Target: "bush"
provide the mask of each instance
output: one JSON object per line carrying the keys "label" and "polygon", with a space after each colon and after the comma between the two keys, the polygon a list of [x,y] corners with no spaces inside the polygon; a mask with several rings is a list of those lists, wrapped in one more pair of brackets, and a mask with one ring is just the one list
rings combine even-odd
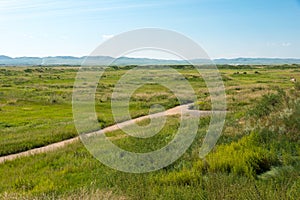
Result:
{"label": "bush", "polygon": [[248,136],[243,137],[242,139],[237,142],[232,142],[231,144],[223,145],[218,146],[215,152],[208,155],[207,160],[208,166],[208,170],[212,172],[220,172],[233,173],[239,175],[245,175],[249,177],[253,177],[270,169],[272,165],[277,163],[276,155],[265,149],[259,146],[259,144],[257,141],[256,133],[253,133]]}
{"label": "bush", "polygon": [[274,111],[277,106],[282,102],[282,99],[283,95],[279,92],[276,94],[267,94],[263,95],[261,100],[258,103],[253,109],[249,111],[249,114],[257,117],[261,117],[269,115],[272,111]]}
{"label": "bush", "polygon": [[197,182],[200,178],[201,174],[187,169],[182,169],[184,170],[171,172],[164,176],[160,178],[158,182],[162,184],[173,185],[190,185],[193,183]]}
{"label": "bush", "polygon": [[32,69],[28,68],[23,71],[27,73],[32,73],[34,71]]}

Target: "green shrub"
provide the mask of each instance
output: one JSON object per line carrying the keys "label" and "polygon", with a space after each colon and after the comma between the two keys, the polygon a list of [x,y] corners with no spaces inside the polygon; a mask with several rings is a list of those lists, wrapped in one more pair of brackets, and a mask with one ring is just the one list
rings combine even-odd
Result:
{"label": "green shrub", "polygon": [[277,106],[282,102],[282,95],[279,91],[277,94],[266,94],[262,96],[262,98],[253,109],[249,111],[249,114],[257,117],[261,117],[269,115],[272,111],[274,111]]}
{"label": "green shrub", "polygon": [[193,106],[192,104],[189,109],[200,110],[212,110],[212,106],[210,101],[198,101],[200,102],[196,102]]}
{"label": "green shrub", "polygon": [[225,145],[219,145],[216,151],[208,155],[207,159],[208,165],[208,170],[212,172],[222,172],[233,173],[239,175],[245,175],[251,177],[255,176],[270,169],[271,165],[277,163],[277,159],[275,155],[269,151],[259,146],[259,144],[256,140],[256,135],[257,134],[253,133],[248,136],[243,137],[242,139],[237,142],[233,142],[229,144]]}
{"label": "green shrub", "polygon": [[159,183],[170,185],[190,185],[194,182],[197,182],[200,178],[201,174],[191,170],[187,169],[182,169],[184,170],[171,172],[164,176],[160,178]]}
{"label": "green shrub", "polygon": [[32,73],[34,71],[32,69],[28,68],[23,71],[27,73]]}

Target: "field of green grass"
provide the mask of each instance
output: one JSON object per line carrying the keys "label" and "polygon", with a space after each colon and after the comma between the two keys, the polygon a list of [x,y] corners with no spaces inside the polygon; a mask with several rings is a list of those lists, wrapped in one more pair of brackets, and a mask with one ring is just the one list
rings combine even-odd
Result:
{"label": "field of green grass", "polygon": [[[210,121],[210,116],[201,118],[197,135],[191,147],[175,162],[169,166],[157,171],[143,174],[135,174],[120,172],[105,166],[95,159],[85,148],[80,141],[55,151],[18,159],[0,164],[0,199],[273,199],[300,199],[300,84],[290,82],[291,76],[300,81],[300,66],[294,65],[286,66],[219,66],[226,90],[227,106],[228,113],[222,135],[214,149],[202,161],[198,154]],[[72,93],[77,67],[1,67],[0,72],[0,156],[20,152],[77,136],[72,113]],[[124,149],[135,152],[148,152],[163,147],[174,137],[179,123],[179,116],[169,116],[163,129],[156,135],[147,139],[129,137],[120,130],[105,134],[113,143]],[[178,102],[170,90],[159,85],[146,85],[135,92],[131,98],[130,113],[133,118],[148,114],[151,105],[162,104],[166,109],[176,106]],[[110,103],[112,90],[120,77],[126,73],[128,67],[107,69],[98,86],[95,100],[98,122],[102,128],[115,123],[112,116]],[[192,67],[174,66],[190,83],[197,94],[197,108],[201,110],[210,110],[210,97],[204,81]],[[139,122],[146,125],[148,121]]]}

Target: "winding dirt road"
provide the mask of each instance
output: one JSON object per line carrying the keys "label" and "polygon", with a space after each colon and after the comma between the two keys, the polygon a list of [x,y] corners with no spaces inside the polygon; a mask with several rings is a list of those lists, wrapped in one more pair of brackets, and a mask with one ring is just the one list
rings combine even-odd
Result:
{"label": "winding dirt road", "polygon": [[[179,114],[185,114],[187,113],[191,115],[207,116],[212,112],[210,111],[205,111],[189,110],[189,106],[193,104],[186,104],[184,105],[178,106],[165,111],[157,113],[144,116],[116,124],[105,128],[101,130],[100,129],[101,133],[105,133],[114,131],[126,126],[128,126],[135,123],[146,119],[151,118],[161,117],[165,115],[167,116]],[[58,142],[45,146],[18,153],[0,157],[0,163],[4,163],[6,161],[13,160],[22,157],[38,154],[53,151],[57,149],[61,148],[76,141],[80,140],[79,136],[76,137]],[[99,134],[99,130],[98,131],[90,133],[91,134]]]}

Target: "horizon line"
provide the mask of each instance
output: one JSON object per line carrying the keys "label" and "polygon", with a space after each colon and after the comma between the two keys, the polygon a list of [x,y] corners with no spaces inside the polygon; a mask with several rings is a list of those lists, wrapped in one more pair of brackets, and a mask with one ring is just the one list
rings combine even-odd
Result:
{"label": "horizon line", "polygon": [[[84,55],[80,56],[70,55],[58,55],[52,56],[54,55],[48,56],[16,56],[0,55],[1,56],[8,57],[12,59],[21,58],[46,58],[65,57],[81,58],[88,57],[110,57],[115,59],[119,58],[123,58],[142,59],[149,59],[160,60],[164,60],[185,61],[182,59],[170,59],[162,58],[144,57],[137,57],[123,56],[114,58],[114,57],[106,55],[92,56]],[[300,59],[300,57],[250,57],[244,57],[238,56],[240,57],[225,57],[207,58],[198,58],[188,59],[190,60],[203,59],[214,60],[218,60],[225,59],[229,60],[238,59]]]}

